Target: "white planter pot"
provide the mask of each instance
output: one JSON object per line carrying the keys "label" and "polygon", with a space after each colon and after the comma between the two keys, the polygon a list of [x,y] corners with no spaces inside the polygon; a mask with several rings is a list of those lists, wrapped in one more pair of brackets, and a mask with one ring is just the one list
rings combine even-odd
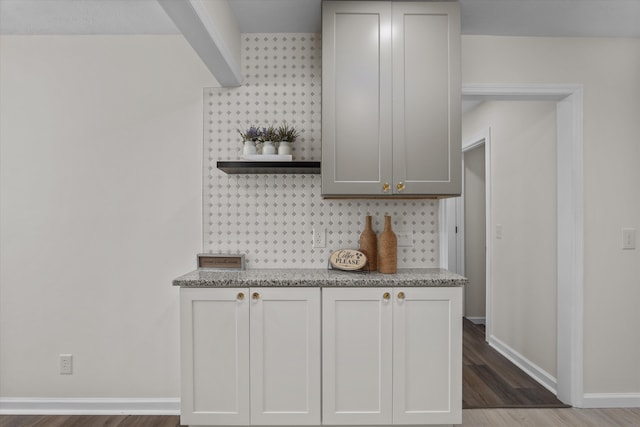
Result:
{"label": "white planter pot", "polygon": [[279,143],[278,150],[278,154],[283,155],[292,155],[291,142],[286,141],[282,141]]}
{"label": "white planter pot", "polygon": [[256,149],[255,142],[251,141],[245,141],[244,143],[243,150],[243,154],[246,155],[256,154],[257,150]]}
{"label": "white planter pot", "polygon": [[264,141],[262,149],[262,154],[276,154],[276,149],[272,141]]}

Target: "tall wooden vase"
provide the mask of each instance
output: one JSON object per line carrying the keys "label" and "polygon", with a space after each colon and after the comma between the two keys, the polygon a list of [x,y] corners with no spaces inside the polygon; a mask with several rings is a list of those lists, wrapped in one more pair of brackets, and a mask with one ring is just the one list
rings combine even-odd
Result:
{"label": "tall wooden vase", "polygon": [[385,216],[385,221],[384,230],[380,235],[378,242],[378,272],[386,274],[393,274],[397,272],[397,238],[394,232],[392,231],[391,220],[391,216]]}
{"label": "tall wooden vase", "polygon": [[360,246],[359,250],[366,255],[369,265],[370,271],[377,271],[377,245],[378,245],[376,233],[372,230],[372,217],[367,214],[365,222],[365,228],[360,236]]}

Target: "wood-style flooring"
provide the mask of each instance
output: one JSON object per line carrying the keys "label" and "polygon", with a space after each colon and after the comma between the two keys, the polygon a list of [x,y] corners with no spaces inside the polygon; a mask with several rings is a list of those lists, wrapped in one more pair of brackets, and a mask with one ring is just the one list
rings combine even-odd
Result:
{"label": "wood-style flooring", "polygon": [[0,427],[176,427],[180,426],[179,420],[179,416],[144,416],[122,415],[99,416],[77,415],[2,415],[0,418]]}
{"label": "wood-style flooring", "polygon": [[[616,409],[577,409],[573,408],[557,409],[547,408],[543,409],[469,409],[463,410],[463,420],[462,427],[636,427],[640,426],[640,408]],[[176,427],[180,426],[179,417],[175,416],[29,416],[5,415],[0,417],[0,427],[7,427]]]}
{"label": "wood-style flooring", "polygon": [[463,410],[463,422],[462,426],[467,427],[636,427],[640,426],[640,408],[610,409],[544,408],[546,409],[475,409]]}
{"label": "wood-style flooring", "polygon": [[547,390],[486,343],[484,327],[474,324],[465,318],[463,324],[463,409],[492,408],[564,408],[569,407],[558,400],[555,395]]}

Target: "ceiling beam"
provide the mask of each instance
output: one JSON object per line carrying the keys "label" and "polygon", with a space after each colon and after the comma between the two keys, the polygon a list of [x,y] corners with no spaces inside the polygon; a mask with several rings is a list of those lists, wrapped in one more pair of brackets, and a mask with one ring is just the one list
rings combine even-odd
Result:
{"label": "ceiling beam", "polygon": [[236,18],[227,1],[193,0],[157,0],[162,7],[184,36],[222,87],[233,87],[242,85],[243,78],[240,63],[240,33]]}

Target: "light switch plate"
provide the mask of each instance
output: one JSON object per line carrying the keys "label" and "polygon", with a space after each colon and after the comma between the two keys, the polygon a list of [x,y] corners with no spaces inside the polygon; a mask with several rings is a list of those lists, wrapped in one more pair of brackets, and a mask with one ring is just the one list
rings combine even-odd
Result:
{"label": "light switch plate", "polygon": [[636,249],[636,229],[630,228],[625,228],[627,229],[622,229],[622,238],[623,240],[622,245],[622,249],[630,249],[628,250]]}

